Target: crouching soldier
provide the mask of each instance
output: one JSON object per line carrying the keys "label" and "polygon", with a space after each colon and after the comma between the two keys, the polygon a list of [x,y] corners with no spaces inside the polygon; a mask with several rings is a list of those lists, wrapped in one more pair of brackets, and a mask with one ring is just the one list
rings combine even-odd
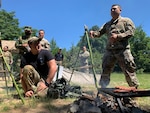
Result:
{"label": "crouching soldier", "polygon": [[34,95],[34,94],[38,94],[38,96],[45,96],[47,93],[48,87],[49,85],[52,81],[57,70],[57,68],[55,60],[50,51],[42,49],[41,50],[40,43],[39,45],[41,39],[40,39],[36,37],[33,37],[28,40],[28,44],[31,50],[28,53],[24,54],[22,58],[21,57],[20,72],[20,76],[22,85],[25,95],[25,96],[30,97]]}

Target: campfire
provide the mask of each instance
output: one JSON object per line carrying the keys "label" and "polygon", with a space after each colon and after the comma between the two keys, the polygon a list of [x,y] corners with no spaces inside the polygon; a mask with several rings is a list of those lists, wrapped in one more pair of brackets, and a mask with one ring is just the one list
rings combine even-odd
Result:
{"label": "campfire", "polygon": [[133,87],[127,87],[119,86],[121,87],[109,88],[99,88],[98,91],[97,96],[95,97],[92,95],[87,94],[83,94],[80,98],[72,103],[69,108],[68,113],[148,113],[148,112],[141,109],[138,106],[134,100],[136,96],[137,97],[150,96],[150,90],[140,90]]}

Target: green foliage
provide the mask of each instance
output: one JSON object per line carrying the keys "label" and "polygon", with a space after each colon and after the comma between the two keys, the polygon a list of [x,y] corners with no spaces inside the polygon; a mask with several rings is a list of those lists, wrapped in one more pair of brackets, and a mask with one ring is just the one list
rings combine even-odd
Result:
{"label": "green foliage", "polygon": [[[143,30],[141,26],[139,26],[138,28],[137,26],[135,33],[134,37],[133,37],[130,39],[131,51],[135,59],[135,60],[137,67],[137,72],[140,73],[146,72],[150,72],[150,37],[147,37],[145,32]],[[90,37],[90,41],[92,49],[94,59],[94,63],[97,67],[96,68],[97,72],[102,67],[99,67],[102,63],[102,56],[104,53],[107,41],[107,39],[106,35],[105,35],[101,36],[102,37],[91,39]],[[85,45],[88,49],[88,47],[87,43],[86,38],[84,33],[82,37],[81,35],[81,38],[78,44],[77,43],[77,47],[82,47],[79,45]],[[98,26],[94,26],[90,29],[93,30],[97,30],[99,29]],[[120,69],[118,65],[115,66],[115,71],[120,71]],[[99,66],[98,65],[99,62]],[[82,39],[83,38],[85,39]]]}
{"label": "green foliage", "polygon": [[74,68],[79,66],[78,53],[79,55],[80,49],[80,48],[76,46],[72,45],[71,49],[67,52],[66,51],[65,57],[64,61],[65,60],[64,62],[65,64],[64,63],[65,67],[70,68]]}
{"label": "green foliage", "polygon": [[52,54],[55,55],[57,53],[58,49],[58,47],[54,38],[52,38],[50,42],[50,46]]}
{"label": "green foliage", "polygon": [[18,38],[21,33],[21,29],[19,28],[19,24],[18,19],[15,18],[15,12],[11,12],[9,13],[4,10],[1,10],[0,13],[0,24],[1,22],[0,26],[1,38],[5,40],[12,40],[16,38],[17,36]]}
{"label": "green foliage", "polygon": [[[131,51],[135,59],[135,62],[137,66],[137,72],[140,73],[146,72],[150,72],[150,37],[147,37],[141,26],[140,26],[136,28],[135,35],[130,39]],[[24,31],[23,28],[19,28],[19,22],[17,18],[15,18],[15,12],[6,12],[5,10],[1,10],[0,13],[0,25],[1,39],[6,40],[15,40],[20,36],[24,35]],[[85,33],[83,33],[77,45],[72,45],[72,48],[71,46],[70,50],[63,49],[62,51],[64,55],[64,66],[68,68],[77,67],[79,66],[79,62],[78,55],[80,51],[82,46],[86,46],[88,50],[88,45],[86,40]],[[93,57],[95,69],[97,73],[100,73],[102,69],[101,68],[102,61],[102,57],[104,53],[107,41],[107,39],[106,35],[104,35],[99,38],[91,39],[90,37],[90,42],[93,54]],[[53,37],[51,41],[50,40],[50,45],[52,53],[53,54],[57,53],[58,49],[58,47],[56,42]],[[38,31],[38,30],[32,28],[32,35],[35,37]],[[89,29],[90,30],[97,30],[100,28],[96,25]],[[118,66],[115,66],[115,68],[118,72],[120,70]],[[16,57],[17,59],[17,55],[14,56],[14,62]],[[89,58],[89,62],[91,65],[91,62]]]}
{"label": "green foliage", "polygon": [[[19,22],[17,18],[15,18],[15,12],[6,12],[5,10],[1,10],[0,13],[0,24],[1,22],[0,27],[1,36],[0,38],[3,40],[17,40],[19,36],[25,35],[24,34],[24,27],[20,28],[19,27]],[[19,62],[17,61],[20,56],[17,55],[19,54],[15,54],[13,53],[14,61],[13,66],[12,66],[14,71],[17,71],[19,74],[19,64],[17,65],[15,65]],[[35,29],[32,29],[32,36],[36,36],[36,33],[39,31]]]}
{"label": "green foliage", "polygon": [[[103,54],[100,54],[99,51],[92,52],[93,54],[93,58],[94,66],[96,73],[101,73],[102,71],[102,67],[101,66],[102,62],[102,58]],[[91,59],[89,59],[89,65],[91,65]],[[90,71],[91,72],[92,72],[91,68]]]}
{"label": "green foliage", "polygon": [[132,39],[131,37],[130,43],[131,41],[130,45],[131,43],[131,48],[133,55],[134,56],[137,67],[137,70],[139,70],[138,72],[142,73],[141,72],[142,69],[144,72],[150,72],[150,37],[147,37],[145,32],[143,30],[141,26],[139,27],[137,27],[135,33],[134,37]]}

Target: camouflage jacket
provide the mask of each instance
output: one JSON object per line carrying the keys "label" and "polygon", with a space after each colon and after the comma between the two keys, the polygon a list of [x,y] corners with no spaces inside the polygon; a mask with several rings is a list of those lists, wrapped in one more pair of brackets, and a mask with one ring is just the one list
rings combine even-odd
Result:
{"label": "camouflage jacket", "polygon": [[82,52],[79,54],[80,62],[82,65],[87,64],[88,64],[88,58],[90,55],[91,54],[87,51],[83,51],[85,52]]}
{"label": "camouflage jacket", "polygon": [[12,56],[11,52],[8,51],[4,52],[3,50],[3,54],[5,59],[8,64],[12,64],[13,60],[13,56]]}
{"label": "camouflage jacket", "polygon": [[23,46],[23,44],[28,44],[28,39],[31,37],[27,36],[29,37],[26,36],[22,36],[24,37],[18,37],[20,38],[16,41],[15,46],[18,50],[19,48],[19,54],[24,54],[24,53],[29,51],[30,49],[30,47],[28,46],[24,47],[26,46]]}
{"label": "camouflage jacket", "polygon": [[50,45],[48,41],[44,38],[40,41],[40,44],[42,48],[43,49],[50,50]]}
{"label": "camouflage jacket", "polygon": [[[130,48],[129,41],[128,43],[128,38],[132,37],[134,35],[135,27],[131,19],[123,17],[120,16],[119,18],[115,20],[111,20],[102,26],[102,27],[99,29],[100,30],[95,32],[96,36],[100,36],[104,34],[107,34],[108,40],[106,48],[106,49],[110,50],[108,49],[123,49]],[[116,33],[117,35],[117,39],[116,41],[112,43],[109,38],[110,38],[111,33]]]}

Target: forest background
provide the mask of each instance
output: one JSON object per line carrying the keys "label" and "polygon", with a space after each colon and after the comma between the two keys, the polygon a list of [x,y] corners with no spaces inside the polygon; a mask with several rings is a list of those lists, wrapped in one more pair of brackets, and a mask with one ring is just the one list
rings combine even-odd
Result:
{"label": "forest background", "polygon": [[[135,62],[137,66],[137,73],[150,73],[150,37],[146,35],[146,34],[140,25],[139,27],[136,27],[135,35],[129,40],[130,42],[131,50],[133,55],[135,59]],[[19,19],[15,18],[15,12],[8,12],[4,10],[1,10],[0,13],[0,26],[1,40],[17,40],[19,36],[20,36],[24,35],[23,28],[20,28],[19,25]],[[64,54],[64,58],[63,65],[65,68],[73,68],[77,70],[78,70],[78,67],[80,67],[78,57],[78,55],[81,51],[81,47],[84,46],[86,46],[88,50],[89,49],[88,46],[85,33],[84,31],[83,34],[81,34],[79,42],[75,45],[72,44],[72,47],[68,50],[64,48],[63,47],[62,53]],[[101,38],[92,39],[88,39],[90,40],[91,47],[92,49],[94,66],[96,71],[96,73],[101,73],[102,69],[101,67],[102,61],[102,57],[105,51],[106,41],[107,43],[107,38],[104,34]],[[53,37],[50,41],[50,43],[51,51],[53,55],[58,52],[59,47],[57,45],[55,38]],[[14,62],[13,65],[14,71],[18,71],[16,66],[17,58],[18,54],[13,53],[14,58]],[[32,28],[33,33],[31,34],[35,37],[38,31],[36,28]],[[121,71],[118,65],[116,65],[114,69],[115,72],[121,72]],[[99,29],[98,25],[96,25],[91,28],[88,29],[90,30],[95,30]],[[91,65],[91,61],[89,58],[89,65]]]}

